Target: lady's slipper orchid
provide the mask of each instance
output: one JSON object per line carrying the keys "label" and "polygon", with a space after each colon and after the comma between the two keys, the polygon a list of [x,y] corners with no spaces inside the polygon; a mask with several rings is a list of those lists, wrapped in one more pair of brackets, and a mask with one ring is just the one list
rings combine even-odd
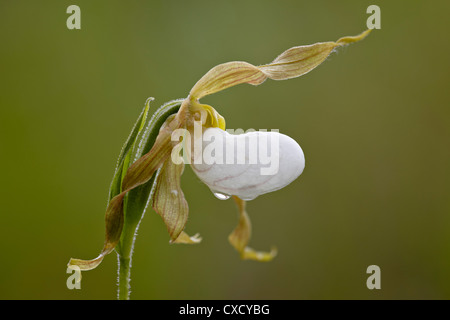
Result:
{"label": "lady's slipper orchid", "polygon": [[[173,155],[179,155],[182,146],[189,154],[190,164],[198,177],[220,197],[235,199],[239,212],[239,223],[229,237],[229,241],[240,254],[241,258],[269,262],[277,252],[257,252],[247,246],[251,232],[250,221],[246,211],[246,200],[251,200],[262,194],[280,189],[294,180],[302,173],[305,162],[302,149],[292,138],[276,132],[256,132],[237,135],[231,135],[225,131],[225,119],[212,107],[198,102],[201,98],[242,83],[259,85],[267,79],[282,80],[301,76],[321,64],[335,48],[361,40],[366,37],[370,29],[357,36],[342,38],[335,42],[326,42],[305,46],[294,47],[285,51],[269,64],[257,66],[244,62],[231,62],[218,65],[206,73],[192,88],[187,98],[172,101],[163,105],[149,118],[149,99],[121,152],[110,189],[109,202],[105,215],[106,233],[104,246],[99,256],[92,260],[71,259],[68,265],[83,270],[89,270],[98,266],[106,255],[115,249],[119,258],[119,298],[129,298],[129,278],[132,250],[136,232],[148,204],[161,216],[167,227],[172,243],[198,243],[201,239],[196,235],[191,237],[184,232],[188,216],[188,205],[180,186],[180,179],[186,161],[175,161]],[[230,156],[229,149],[248,139],[250,148],[255,147],[251,142],[252,137],[258,141],[259,151],[264,150],[266,156],[271,156],[277,164],[260,161],[239,163],[239,155]],[[222,152],[225,158],[236,160],[236,163],[214,162],[196,163],[196,152],[202,152],[204,161],[209,145],[204,138],[213,137],[224,140]],[[201,128],[200,143],[195,136],[196,126]],[[240,154],[245,160],[251,157],[248,150]],[[200,144],[200,151],[194,148]],[[221,148],[214,148],[218,153]]]}

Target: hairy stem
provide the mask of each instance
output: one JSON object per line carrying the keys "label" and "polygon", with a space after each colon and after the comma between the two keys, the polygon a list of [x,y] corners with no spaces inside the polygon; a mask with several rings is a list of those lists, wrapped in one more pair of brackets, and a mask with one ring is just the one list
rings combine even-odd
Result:
{"label": "hairy stem", "polygon": [[130,280],[131,262],[131,258],[125,258],[121,257],[118,253],[118,269],[119,267],[118,276],[118,299],[121,300],[129,300],[130,298]]}
{"label": "hairy stem", "polygon": [[118,300],[130,300],[130,280],[133,249],[137,230],[139,225],[139,221],[134,221],[134,223],[125,223],[121,237],[120,241],[116,249],[118,257]]}

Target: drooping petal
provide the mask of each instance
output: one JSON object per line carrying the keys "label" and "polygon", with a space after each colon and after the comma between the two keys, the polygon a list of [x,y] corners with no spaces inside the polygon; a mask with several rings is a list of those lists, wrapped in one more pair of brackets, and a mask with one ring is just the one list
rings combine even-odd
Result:
{"label": "drooping petal", "polygon": [[246,211],[246,202],[238,197],[233,196],[238,208],[239,212],[239,221],[238,225],[234,230],[229,236],[228,239],[231,245],[239,252],[242,259],[247,260],[253,260],[265,262],[270,261],[276,256],[277,250],[274,248],[269,252],[256,251],[247,246],[251,236],[251,223],[248,215]]}
{"label": "drooping petal", "polygon": [[323,62],[335,48],[359,41],[365,38],[371,32],[368,30],[356,36],[340,38],[337,42],[328,42],[318,43],[311,45],[294,47],[287,50],[281,54],[269,64],[260,66],[255,66],[247,62],[237,61],[221,64],[213,68],[209,71],[195,84],[190,93],[191,100],[197,100],[203,97],[239,84],[246,83],[254,85],[258,85],[264,82],[267,78],[275,80],[283,80],[301,76],[315,68]]}
{"label": "drooping petal", "polygon": [[[164,163],[157,178],[155,191],[152,200],[152,205],[154,209],[162,218],[167,227],[170,237],[172,242],[185,243],[192,243],[199,242],[197,237],[190,238],[187,234],[183,233],[188,217],[189,209],[188,204],[181,188],[180,179],[184,168],[184,164],[175,164],[170,157]],[[183,237],[177,241],[180,236]]]}

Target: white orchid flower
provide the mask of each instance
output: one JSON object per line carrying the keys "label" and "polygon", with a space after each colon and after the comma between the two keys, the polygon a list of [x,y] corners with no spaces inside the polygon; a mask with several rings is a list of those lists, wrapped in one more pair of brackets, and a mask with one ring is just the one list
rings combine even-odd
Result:
{"label": "white orchid flower", "polygon": [[[277,251],[263,252],[254,251],[247,246],[251,232],[250,221],[246,211],[246,201],[266,193],[281,189],[297,178],[304,169],[305,161],[302,149],[292,138],[277,132],[258,132],[233,135],[225,131],[225,120],[213,107],[199,103],[201,98],[239,84],[246,83],[258,86],[267,79],[282,80],[298,77],[307,73],[322,63],[336,48],[361,40],[367,36],[370,29],[357,36],[341,38],[335,42],[325,42],[290,48],[281,54],[269,64],[258,66],[245,62],[238,61],[221,64],[208,71],[194,86],[186,99],[175,100],[164,105],[154,113],[152,117],[148,117],[149,104],[147,103],[121,153],[110,190],[109,204],[105,213],[106,233],[103,249],[98,257],[91,260],[71,259],[68,264],[83,270],[89,270],[98,266],[106,255],[115,249],[120,257],[119,283],[125,283],[123,288],[119,284],[119,297],[122,291],[127,298],[132,249],[137,229],[148,204],[161,216],[167,227],[172,243],[198,243],[201,239],[197,236],[190,237],[184,231],[188,216],[189,208],[180,186],[180,179],[185,164],[173,160],[173,153],[177,154],[180,141],[172,138],[179,128],[194,137],[196,122],[202,129],[200,148],[202,155],[208,154],[211,148],[218,152],[202,158],[206,162],[196,163],[194,153],[194,162],[190,164],[198,177],[216,193],[224,198],[232,197],[236,202],[239,212],[239,224],[229,236],[229,241],[240,254],[241,258],[262,261],[271,261]],[[217,158],[221,148],[210,146],[212,136],[225,141],[222,145],[222,154],[237,163],[220,163],[208,161]],[[230,145],[238,146],[247,140],[254,139],[258,143],[248,143],[248,151],[231,153]],[[253,163],[250,150],[257,147],[259,153],[267,155]],[[239,157],[247,158],[248,162],[239,163]],[[190,140],[177,135],[185,144]],[[198,140],[194,138],[192,144],[198,144]]]}

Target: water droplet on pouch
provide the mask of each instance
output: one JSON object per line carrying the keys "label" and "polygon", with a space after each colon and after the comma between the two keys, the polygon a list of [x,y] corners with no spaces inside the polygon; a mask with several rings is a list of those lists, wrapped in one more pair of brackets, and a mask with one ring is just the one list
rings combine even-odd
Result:
{"label": "water droplet on pouch", "polygon": [[212,190],[213,193],[216,198],[220,200],[226,200],[230,198],[231,197],[230,195],[219,192]]}

